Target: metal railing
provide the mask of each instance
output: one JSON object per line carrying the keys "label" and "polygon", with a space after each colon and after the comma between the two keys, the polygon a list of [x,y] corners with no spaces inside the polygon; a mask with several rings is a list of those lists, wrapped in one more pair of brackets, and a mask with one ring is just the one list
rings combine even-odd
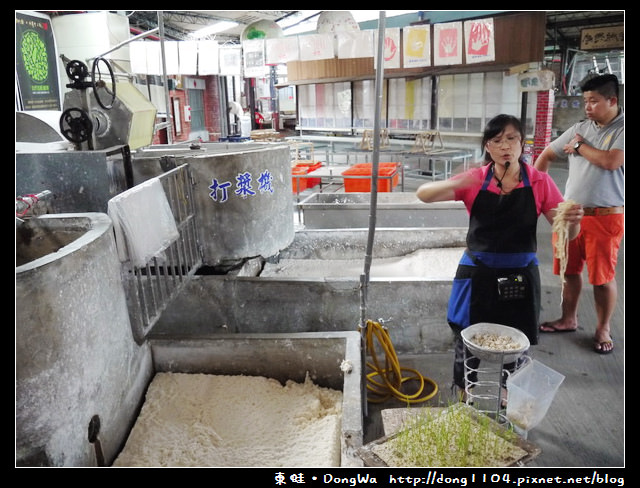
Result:
{"label": "metal railing", "polygon": [[202,264],[202,259],[197,237],[194,199],[192,193],[192,181],[188,164],[184,164],[163,174],[159,177],[174,217],[178,231],[179,237],[163,251],[149,259],[144,266],[133,266],[129,260],[123,263],[122,271],[132,329],[136,341],[142,342],[167,306]]}

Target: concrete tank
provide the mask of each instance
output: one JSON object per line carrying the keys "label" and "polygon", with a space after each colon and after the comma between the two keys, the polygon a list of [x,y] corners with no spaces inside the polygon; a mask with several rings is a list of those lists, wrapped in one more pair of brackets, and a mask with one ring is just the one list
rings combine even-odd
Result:
{"label": "concrete tank", "polygon": [[[296,232],[293,243],[271,260],[275,265],[286,261],[294,268],[302,268],[302,273],[294,276],[287,274],[264,277],[263,273],[271,263],[258,263],[259,274],[243,273],[244,268],[237,274],[194,276],[162,314],[149,336],[156,338],[171,336],[198,337],[203,334],[242,333],[275,333],[330,332],[356,330],[360,319],[360,281],[369,229],[313,229]],[[446,322],[446,309],[457,264],[464,248],[467,228],[389,228],[376,230],[371,277],[367,294],[367,318],[384,321],[396,351],[400,354],[423,354],[451,350],[453,336]],[[379,261],[398,260],[398,264],[387,265],[381,274],[375,271]],[[415,267],[416,260],[424,250],[431,261]],[[351,275],[333,275],[334,269],[351,272]],[[315,268],[311,274],[305,261],[313,261]],[[359,266],[350,266],[345,260],[358,260]],[[396,274],[412,266],[411,273]],[[448,264],[440,252],[447,253]],[[405,258],[410,258],[406,265],[401,264]]]}
{"label": "concrete tank", "polygon": [[[376,227],[462,227],[468,225],[468,214],[463,203],[454,201],[426,203],[419,200],[414,193],[398,192],[378,193],[376,212]],[[313,193],[301,202],[297,206],[306,229],[367,228],[369,224],[371,194],[367,193]]]}
{"label": "concrete tank", "polygon": [[[155,372],[170,372],[265,376],[283,382],[290,379],[302,383],[307,372],[316,385],[342,390],[341,466],[363,466],[356,452],[363,442],[363,374],[359,333],[353,331],[281,334],[251,334],[201,335],[197,338],[157,338],[138,346],[131,332],[111,221],[107,215],[99,213],[45,215],[18,223],[16,230],[16,466],[40,466],[73,467],[110,466],[122,448],[145,399],[145,392]],[[342,369],[342,362],[347,362],[352,368]]]}
{"label": "concrete tank", "polygon": [[102,421],[101,436],[103,453],[108,458],[115,454],[134,416],[139,400],[152,373],[151,352],[148,346],[138,347],[133,340],[111,221],[105,213],[86,213],[82,214],[53,214],[30,219],[16,226],[16,466],[96,466],[95,447],[88,441],[88,429],[92,418],[98,414]]}
{"label": "concrete tank", "polygon": [[[362,460],[355,454],[363,442],[364,379],[360,333],[353,331],[338,332],[202,335],[196,338],[159,338],[151,340],[155,372],[161,372],[259,376],[275,379],[284,384],[289,380],[303,383],[307,374],[316,385],[343,391],[340,441],[341,445],[341,467],[362,467]],[[351,368],[343,369],[343,363],[347,363]]]}
{"label": "concrete tank", "polygon": [[[163,145],[139,150],[132,154],[130,182],[135,185],[162,174],[180,165],[189,164],[192,178],[199,241],[202,247],[203,266],[224,265],[257,256],[270,257],[289,245],[294,237],[290,148],[286,143],[212,143],[192,145]],[[31,194],[34,188],[50,190],[55,197],[51,200],[52,211],[58,213],[87,212],[106,212],[108,200],[128,189],[126,171],[117,146],[112,150],[44,152],[33,148],[33,143],[16,151],[16,194]]]}
{"label": "concrete tank", "polygon": [[192,174],[199,240],[202,247],[203,266],[215,266],[258,256],[268,257],[276,254],[290,244],[294,237],[290,148],[285,144],[241,144],[202,144],[193,149],[183,146],[163,146],[156,150],[145,150],[134,154],[134,182],[138,183],[166,171],[168,167],[188,163]]}

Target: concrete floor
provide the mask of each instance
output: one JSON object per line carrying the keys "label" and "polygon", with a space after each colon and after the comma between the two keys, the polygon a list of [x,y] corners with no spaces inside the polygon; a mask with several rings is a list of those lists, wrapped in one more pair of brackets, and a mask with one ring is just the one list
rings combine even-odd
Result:
{"label": "concrete floor", "polygon": [[[617,280],[619,296],[611,327],[611,333],[615,343],[615,351],[608,355],[596,354],[591,347],[595,326],[595,316],[592,289],[586,280],[579,309],[579,327],[576,333],[554,334],[542,334],[538,345],[531,347],[530,356],[564,375],[565,379],[558,391],[545,417],[538,426],[529,431],[527,440],[541,448],[542,452],[527,465],[534,467],[624,467],[625,463],[624,326],[624,240],[619,254]],[[412,407],[447,406],[453,401],[450,387],[453,352],[418,356],[399,356],[401,366],[415,369],[438,384],[440,393],[425,403],[413,404]],[[546,219],[539,220],[538,235],[539,256],[543,290],[541,321],[551,320],[559,317],[560,303],[560,280],[552,272],[551,231]],[[398,400],[390,400],[382,404],[369,403],[365,420],[365,444],[384,436],[380,410],[407,406]],[[568,174],[566,166],[558,165],[549,171],[562,191]],[[406,178],[405,191],[413,192],[424,180]]]}

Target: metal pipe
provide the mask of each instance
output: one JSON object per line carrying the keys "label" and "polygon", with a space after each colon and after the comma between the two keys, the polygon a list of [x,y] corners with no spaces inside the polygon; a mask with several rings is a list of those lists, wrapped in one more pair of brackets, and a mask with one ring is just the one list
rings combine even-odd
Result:
{"label": "metal pipe", "polygon": [[382,88],[384,69],[384,55],[385,11],[380,11],[378,30],[377,65],[375,91],[375,96],[376,100],[374,122],[372,166],[371,182],[369,226],[366,253],[365,252],[364,272],[361,276],[361,311],[360,326],[364,329],[366,325],[366,298],[370,276],[370,272],[375,231],[378,190],[377,186],[378,178],[380,135],[380,122],[382,107],[382,96],[383,92]]}
{"label": "metal pipe", "polygon": [[40,201],[51,196],[52,192],[49,190],[45,190],[37,194],[29,195],[25,195],[16,197],[16,214],[24,215],[24,213]]}
{"label": "metal pipe", "polygon": [[[172,114],[170,105],[170,101],[166,68],[166,61],[164,41],[164,33],[163,12],[159,10],[157,13],[160,37],[162,72],[166,110],[166,122],[171,123]],[[172,128],[173,124],[169,124],[166,131],[167,135],[167,143],[172,145],[173,139],[173,132]]]}
{"label": "metal pipe", "polygon": [[[366,311],[366,301],[370,276],[370,271],[376,222],[378,169],[379,163],[380,129],[380,122],[382,103],[382,88],[384,65],[383,66],[384,56],[385,10],[379,13],[377,63],[375,93],[376,100],[374,122],[374,141],[372,165],[369,225],[364,267],[364,271],[360,278],[360,307],[361,311],[360,324],[361,352],[362,365],[366,365],[367,353],[367,334]],[[368,408],[366,388],[367,380],[366,368],[362,367],[363,401],[363,415],[368,417]]]}
{"label": "metal pipe", "polygon": [[159,31],[159,26],[153,29],[142,33],[128,39],[120,43],[101,54],[97,56],[87,59],[91,60],[102,57],[132,42],[137,40],[148,36],[154,33]]}

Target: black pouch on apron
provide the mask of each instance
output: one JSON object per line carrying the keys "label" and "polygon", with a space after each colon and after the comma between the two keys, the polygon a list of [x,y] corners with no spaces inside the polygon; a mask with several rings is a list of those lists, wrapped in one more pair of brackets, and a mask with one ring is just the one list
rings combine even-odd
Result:
{"label": "black pouch on apron", "polygon": [[[540,293],[540,282],[538,266],[534,262],[523,268],[492,268],[480,263],[476,266],[466,265],[459,265],[454,280],[448,308],[448,322],[456,337],[456,352],[454,362],[454,384],[461,388],[465,388],[463,343],[460,332],[473,323],[488,322],[510,326],[520,330],[527,335],[532,346],[538,343],[538,324]],[[469,367],[477,370],[480,361],[474,357],[469,357]],[[515,281],[517,290],[505,290],[505,278],[509,281]],[[475,373],[471,373],[469,379],[472,382],[476,381]],[[511,364],[504,367],[509,370],[516,365]]]}
{"label": "black pouch on apron", "polygon": [[540,278],[537,264],[531,263],[525,267],[492,268],[487,266],[469,252],[476,266],[459,265],[454,280],[448,308],[448,322],[456,333],[474,323],[483,322],[496,323],[513,327],[523,331],[528,337],[532,345],[537,344],[540,293]]}

